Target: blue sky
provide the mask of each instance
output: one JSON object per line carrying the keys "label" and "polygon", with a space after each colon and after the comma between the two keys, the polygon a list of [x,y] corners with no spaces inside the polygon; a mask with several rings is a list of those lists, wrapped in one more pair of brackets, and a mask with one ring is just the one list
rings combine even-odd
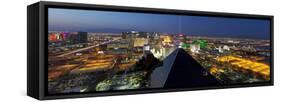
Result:
{"label": "blue sky", "polygon": [[180,33],[190,35],[210,36],[229,37],[251,38],[264,39],[270,39],[270,20],[247,19],[233,18],[211,17],[196,16],[172,15],[160,14],[138,13],[119,12],[101,11],[87,10],[69,9],[65,9],[49,8],[48,21],[49,31],[75,31],[98,32],[124,32],[134,30],[138,31],[153,32],[160,32],[178,34]]}

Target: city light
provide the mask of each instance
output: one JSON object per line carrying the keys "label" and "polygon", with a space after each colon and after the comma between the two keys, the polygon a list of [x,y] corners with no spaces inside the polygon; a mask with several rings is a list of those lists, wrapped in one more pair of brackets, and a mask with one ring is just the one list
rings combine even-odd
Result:
{"label": "city light", "polygon": [[263,63],[257,62],[256,62],[242,58],[231,56],[222,56],[224,57],[220,57],[217,59],[220,63],[221,62],[227,63],[233,66],[236,66],[232,68],[236,68],[234,69],[244,71],[246,72],[249,71],[254,74],[257,75],[261,75],[267,80],[269,80],[270,74],[270,69],[269,65]]}

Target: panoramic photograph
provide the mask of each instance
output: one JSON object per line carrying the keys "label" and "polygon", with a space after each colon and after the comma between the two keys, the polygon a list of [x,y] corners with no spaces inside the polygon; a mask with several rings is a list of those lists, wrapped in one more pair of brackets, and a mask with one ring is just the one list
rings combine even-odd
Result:
{"label": "panoramic photograph", "polygon": [[231,85],[270,82],[270,61],[271,57],[270,32],[270,20],[262,19],[231,18],[223,17],[199,16],[159,14],[128,12],[103,11],[71,9],[49,8],[48,13],[48,94],[80,93],[87,92],[97,92],[116,91],[133,90],[156,89],[192,88],[201,87]]}

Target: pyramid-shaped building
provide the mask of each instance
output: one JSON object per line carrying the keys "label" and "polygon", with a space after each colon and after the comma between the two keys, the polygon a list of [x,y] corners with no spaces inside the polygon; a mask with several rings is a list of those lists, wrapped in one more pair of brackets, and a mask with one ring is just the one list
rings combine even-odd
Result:
{"label": "pyramid-shaped building", "polygon": [[150,87],[153,88],[189,88],[207,86],[215,86],[220,85],[220,82],[213,76],[207,71],[190,55],[182,49],[178,48],[163,60],[163,66],[156,68],[152,73],[150,77]]}

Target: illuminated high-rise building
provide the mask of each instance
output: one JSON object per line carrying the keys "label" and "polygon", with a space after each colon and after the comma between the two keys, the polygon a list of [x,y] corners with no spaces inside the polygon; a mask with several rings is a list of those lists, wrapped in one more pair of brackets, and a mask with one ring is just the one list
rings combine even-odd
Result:
{"label": "illuminated high-rise building", "polygon": [[190,51],[194,53],[199,53],[200,47],[200,45],[198,44],[191,44],[190,47]]}

